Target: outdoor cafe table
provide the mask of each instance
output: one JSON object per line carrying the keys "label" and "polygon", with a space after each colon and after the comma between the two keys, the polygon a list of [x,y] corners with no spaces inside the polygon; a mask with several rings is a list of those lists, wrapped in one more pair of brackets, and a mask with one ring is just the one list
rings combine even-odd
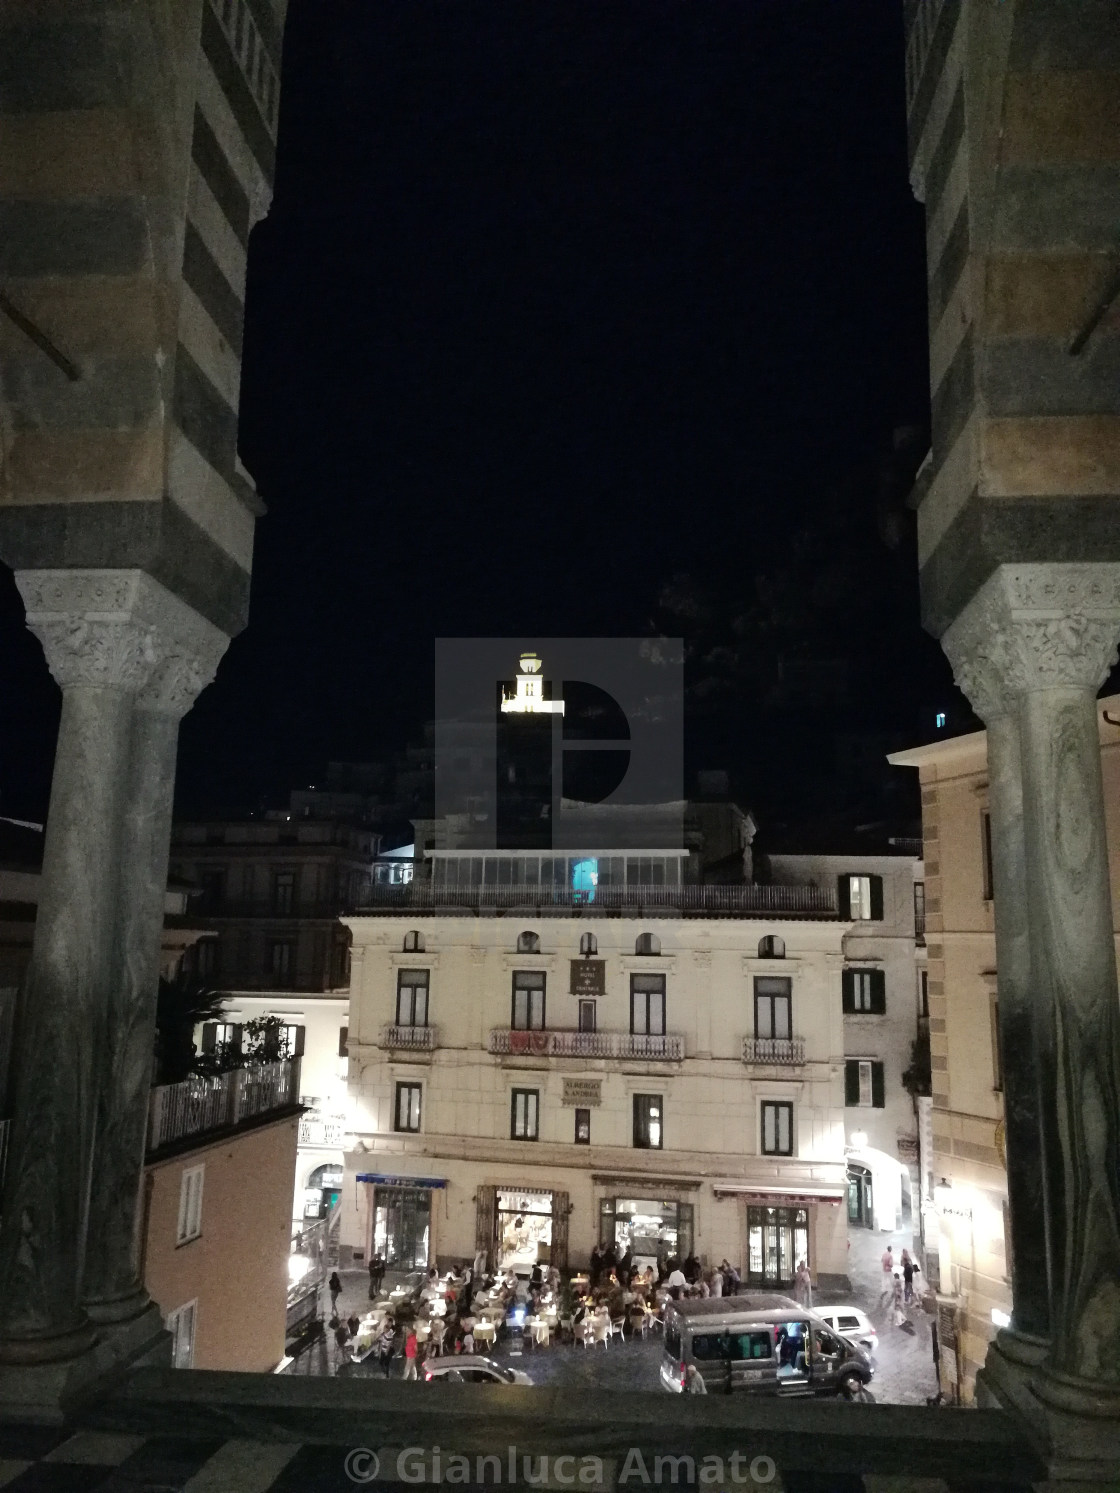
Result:
{"label": "outdoor cafe table", "polygon": [[472,1333],[477,1341],[481,1341],[492,1345],[496,1342],[497,1326],[494,1322],[484,1320],[476,1323]]}
{"label": "outdoor cafe table", "polygon": [[533,1342],[539,1346],[548,1346],[550,1331],[550,1326],[546,1319],[538,1316],[526,1318],[526,1325],[529,1329]]}

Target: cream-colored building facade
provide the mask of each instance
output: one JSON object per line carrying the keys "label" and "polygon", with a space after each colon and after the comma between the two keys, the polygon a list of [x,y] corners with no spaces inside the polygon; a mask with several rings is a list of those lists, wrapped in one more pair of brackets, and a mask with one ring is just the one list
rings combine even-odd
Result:
{"label": "cream-colored building facade", "polygon": [[638,888],[625,907],[452,908],[414,882],[409,906],[345,920],[353,935],[349,1050],[353,1140],[346,1157],[340,1241],[354,1259],[380,1249],[403,1267],[474,1258],[477,1250],[519,1268],[546,1256],[563,1267],[584,1266],[596,1241],[630,1244],[638,1258],[694,1249],[703,1262],[731,1259],[746,1279],[785,1284],[803,1254],[818,1281],[838,1285],[846,1276],[843,941],[851,925],[837,917],[835,895],[798,887],[679,887],[686,910],[671,913],[672,886],[659,886],[661,906],[643,906]]}
{"label": "cream-colored building facade", "polygon": [[[939,1275],[943,1337],[951,1333],[953,1341],[942,1345],[941,1370],[943,1392],[969,1403],[991,1339],[1008,1320],[1011,1308],[1010,1266],[1005,1245],[1007,1200],[1001,1064],[997,1038],[998,994],[988,810],[987,732],[979,732],[891,755],[891,763],[919,770],[924,836],[929,1017],[932,1077],[932,1151],[933,1195],[926,1214],[927,1264]],[[1120,695],[1100,700],[1098,714],[1115,928],[1120,927],[1120,725]]]}

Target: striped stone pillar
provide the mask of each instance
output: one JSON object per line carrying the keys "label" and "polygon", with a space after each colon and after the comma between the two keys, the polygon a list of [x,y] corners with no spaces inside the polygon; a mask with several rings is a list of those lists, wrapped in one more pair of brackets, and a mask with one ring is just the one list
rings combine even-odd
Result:
{"label": "striped stone pillar", "polygon": [[[1009,1338],[994,1344],[978,1390],[1016,1409],[1050,1456],[1051,1475],[1104,1483],[1120,1478],[1120,1225],[1117,1176],[1120,1039],[1094,699],[1120,636],[1120,274],[1120,26],[1113,0],[904,0],[911,181],[926,208],[932,448],[916,488],[923,618],[946,646],[963,687],[994,723],[995,769],[991,797],[993,847],[1017,905],[1001,910],[997,874],[997,955],[1008,1111],[1007,1132],[1013,1239],[1024,1229],[1030,1246],[1029,1352]],[[1037,1300],[1039,1183],[1045,1232],[1046,1312]],[[1046,1363],[1035,1367],[1044,1321],[1049,1339]],[[1005,993],[1010,995],[1012,1031],[1005,1023]]]}
{"label": "striped stone pillar", "polygon": [[[236,451],[247,254],[252,225],[268,208],[274,171],[284,0],[104,0],[86,7],[68,0],[0,1],[0,437],[0,557],[19,573],[24,598],[113,575],[184,622],[185,635],[227,640],[246,625],[255,520],[264,510]],[[21,1367],[0,1373],[0,1399],[54,1417],[81,1379],[109,1371],[131,1352],[120,1329],[103,1325],[143,1304],[135,1291],[129,1208],[134,1216],[145,992],[159,930],[152,898],[116,864],[139,795],[150,799],[154,818],[132,824],[149,868],[165,867],[175,732],[151,728],[161,712],[133,711],[138,683],[88,691],[63,706],[33,969],[43,968],[58,927],[100,974],[86,981],[78,957],[53,960],[50,993],[68,1040],[54,1047],[67,1097],[35,1137],[38,1159],[19,1144],[14,1186],[27,1205],[7,1236],[0,1296],[7,1302],[1,1358]],[[79,824],[65,793],[89,766],[67,760],[87,742],[76,711],[93,701],[101,711],[103,758],[96,770],[114,790],[88,797],[89,823]],[[91,1141],[95,1123],[103,1129],[105,1164],[94,1182],[118,1187],[88,1212]],[[107,1017],[126,1010],[130,1027],[126,1053],[107,1061]],[[128,945],[131,963],[104,968],[106,917]],[[101,846],[98,898],[76,894],[93,845]],[[82,1256],[89,1218],[101,1253],[92,1271]],[[98,1326],[95,1346],[82,1308],[83,1280]],[[103,903],[110,885],[120,887],[111,914]],[[79,1358],[85,1367],[49,1368]]]}

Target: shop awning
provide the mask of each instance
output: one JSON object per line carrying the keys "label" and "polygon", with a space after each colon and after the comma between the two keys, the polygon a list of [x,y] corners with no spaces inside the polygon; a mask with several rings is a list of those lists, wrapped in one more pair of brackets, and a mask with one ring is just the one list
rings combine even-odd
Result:
{"label": "shop awning", "polygon": [[741,1198],[750,1203],[763,1206],[803,1206],[811,1204],[840,1205],[845,1199],[845,1191],[833,1186],[774,1187],[764,1188],[744,1183],[713,1183],[713,1192],[717,1197],[728,1196]]}
{"label": "shop awning", "polygon": [[444,1189],[447,1185],[447,1179],[371,1173],[362,1173],[357,1176],[356,1181],[371,1183],[384,1186],[393,1186],[435,1190]]}

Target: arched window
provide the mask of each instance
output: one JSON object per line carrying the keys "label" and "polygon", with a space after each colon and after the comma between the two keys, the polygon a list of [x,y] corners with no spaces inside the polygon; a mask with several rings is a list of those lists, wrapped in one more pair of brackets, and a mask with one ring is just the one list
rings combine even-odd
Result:
{"label": "arched window", "polygon": [[579,948],[582,955],[594,955],[598,953],[596,936],[590,932],[586,932],[581,935]]}
{"label": "arched window", "polygon": [[425,940],[423,934],[416,930],[411,930],[404,936],[403,948],[404,952],[425,952]]}
{"label": "arched window", "polygon": [[306,1184],[309,1189],[320,1188],[341,1189],[343,1181],[343,1168],[336,1164],[326,1163],[315,1168],[309,1176]]}
{"label": "arched window", "polygon": [[523,954],[536,954],[540,952],[540,937],[537,933],[530,931],[524,931],[517,937],[517,952]]}
{"label": "arched window", "polygon": [[643,932],[638,937],[635,944],[635,953],[639,955],[659,955],[661,951],[660,939],[654,934],[649,932]]}
{"label": "arched window", "polygon": [[767,935],[761,939],[758,948],[758,958],[784,958],[786,953],[784,940],[776,935]]}

